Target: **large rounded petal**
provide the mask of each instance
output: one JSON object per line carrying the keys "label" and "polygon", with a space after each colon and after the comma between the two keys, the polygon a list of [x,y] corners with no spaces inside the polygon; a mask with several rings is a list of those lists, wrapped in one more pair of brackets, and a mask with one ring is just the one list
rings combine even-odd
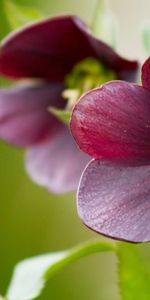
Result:
{"label": "large rounded petal", "polygon": [[81,152],[77,147],[67,127],[65,127],[62,125],[55,135],[48,142],[28,150],[27,155],[26,162],[27,170],[32,179],[39,184],[48,188],[48,190],[57,193],[63,193],[73,191],[77,188],[79,181],[80,176],[83,169],[89,160],[89,157]]}
{"label": "large rounded petal", "polygon": [[132,159],[144,157],[146,158],[150,158],[150,92],[142,87],[125,82],[117,81],[113,81],[99,88],[93,90],[83,95],[80,100],[76,105],[73,112],[71,123],[71,129],[74,137],[80,148],[88,154],[97,159]]}
{"label": "large rounded petal", "polygon": [[145,62],[142,67],[142,83],[144,87],[150,90],[150,56]]}
{"label": "large rounded petal", "polygon": [[86,168],[81,179],[78,195],[78,211],[81,218],[86,225],[98,233],[117,239],[133,242],[143,242],[150,241],[150,165],[145,165],[150,162],[130,162],[122,163],[102,162],[93,160]]}
{"label": "large rounded petal", "polygon": [[53,80],[62,80],[67,73],[72,69],[73,65],[85,58],[90,57],[97,58],[104,64],[118,73],[119,78],[134,80],[137,72],[137,62],[124,59],[118,55],[108,46],[94,37],[84,23],[77,16],[63,16],[49,19],[39,22],[24,28],[10,35],[2,44],[0,52],[0,73],[14,78],[29,77],[43,78]]}
{"label": "large rounded petal", "polygon": [[0,138],[19,146],[27,147],[37,143],[41,142],[47,138],[51,134],[52,134],[57,127],[59,123],[48,111],[48,107],[51,105],[57,107],[63,107],[65,104],[65,100],[61,99],[62,86],[56,84],[52,85],[46,84],[38,84],[40,85],[29,86],[31,85],[22,86],[24,85],[13,88],[0,90]]}

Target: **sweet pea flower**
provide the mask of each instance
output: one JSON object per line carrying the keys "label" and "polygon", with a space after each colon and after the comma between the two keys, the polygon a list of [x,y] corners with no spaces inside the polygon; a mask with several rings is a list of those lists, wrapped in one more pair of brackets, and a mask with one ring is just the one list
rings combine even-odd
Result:
{"label": "sweet pea flower", "polygon": [[93,230],[108,237],[137,243],[150,241],[150,57],[144,64],[142,68],[142,86],[122,81],[111,81],[98,88],[96,88],[83,95],[75,107],[72,114],[71,127],[72,133],[79,147],[86,153],[94,158],[87,166],[82,175],[78,192],[78,211],[81,218],[86,225]]}
{"label": "sweet pea flower", "polygon": [[[69,192],[76,189],[81,172],[83,168],[89,160],[89,156],[83,153],[78,148],[71,135],[67,126],[53,115],[49,110],[50,106],[56,109],[68,109],[67,102],[64,95],[72,99],[72,92],[75,97],[74,101],[82,93],[109,79],[117,78],[122,80],[135,81],[138,67],[137,62],[124,59],[117,54],[107,45],[93,36],[89,29],[82,20],[75,16],[63,16],[44,20],[26,27],[13,33],[2,42],[0,50],[0,74],[7,77],[18,81],[18,85],[8,88],[2,88],[0,91],[0,138],[10,143],[27,149],[26,164],[27,170],[33,180],[39,184],[45,186],[51,191],[57,193]],[[28,79],[25,84],[20,84],[22,79]]]}

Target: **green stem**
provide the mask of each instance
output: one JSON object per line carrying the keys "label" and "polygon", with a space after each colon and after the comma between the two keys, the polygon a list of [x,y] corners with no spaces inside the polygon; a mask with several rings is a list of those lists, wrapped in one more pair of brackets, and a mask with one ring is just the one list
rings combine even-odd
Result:
{"label": "green stem", "polygon": [[98,240],[92,240],[94,241],[89,241],[82,244],[74,248],[70,251],[69,251],[67,256],[63,260],[61,263],[59,262],[56,264],[55,264],[54,268],[52,268],[46,272],[45,277],[47,279],[48,279],[55,274],[55,272],[59,271],[59,269],[61,269],[71,263],[83,257],[87,256],[91,254],[105,252],[112,251],[116,251],[116,245],[115,243]]}
{"label": "green stem", "polygon": [[97,0],[96,7],[95,7],[93,16],[91,24],[91,28],[93,31],[94,33],[95,29],[95,25],[97,24],[97,19],[99,15],[99,11],[104,11],[108,9],[108,0]]}

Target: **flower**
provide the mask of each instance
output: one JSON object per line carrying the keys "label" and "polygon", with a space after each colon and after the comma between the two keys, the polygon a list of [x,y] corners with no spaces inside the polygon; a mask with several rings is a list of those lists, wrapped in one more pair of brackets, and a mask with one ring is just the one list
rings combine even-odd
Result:
{"label": "flower", "polygon": [[71,127],[72,133],[79,147],[86,153],[94,158],[86,167],[81,178],[78,194],[78,211],[81,218],[86,225],[93,230],[108,237],[133,242],[143,242],[150,241],[150,57],[144,64],[142,68],[142,79],[143,85],[141,86],[123,81],[112,81],[90,91],[82,96],[80,100],[76,105],[73,111],[71,123]]}
{"label": "flower", "polygon": [[[136,61],[129,61],[120,57],[108,46],[94,37],[84,23],[77,16],[64,16],[45,20],[26,27],[12,34],[3,41],[0,50],[0,74],[12,79],[29,79],[25,84],[0,90],[0,138],[15,145],[27,148],[26,166],[28,172],[34,181],[46,187],[53,192],[60,193],[70,191],[76,189],[78,181],[81,171],[89,160],[89,156],[82,153],[77,147],[66,125],[59,121],[53,114],[48,111],[49,106],[58,109],[65,109],[67,103],[62,95],[66,94],[70,99],[74,89],[77,95],[91,87],[95,87],[92,79],[102,78],[103,79],[115,77],[131,81],[136,79],[138,65]],[[92,63],[93,67],[89,68]],[[82,87],[80,84],[82,80]]]}

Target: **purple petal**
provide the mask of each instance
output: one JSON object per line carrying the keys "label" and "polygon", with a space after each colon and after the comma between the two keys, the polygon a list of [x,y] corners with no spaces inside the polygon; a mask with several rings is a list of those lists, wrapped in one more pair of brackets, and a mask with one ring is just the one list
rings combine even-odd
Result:
{"label": "purple petal", "polygon": [[73,112],[71,123],[71,127],[72,133],[79,147],[86,153],[97,159],[132,159],[144,157],[146,158],[150,158],[150,92],[145,88],[125,82],[117,81],[113,81],[99,88],[93,90],[83,95],[80,100],[76,105]]}
{"label": "purple petal", "polygon": [[26,147],[41,142],[47,138],[55,131],[59,124],[59,122],[49,113],[47,109],[51,105],[58,107],[63,107],[65,100],[61,99],[61,95],[62,87],[57,84],[52,85],[46,84],[40,84],[42,85],[28,86],[20,86],[13,88],[0,90],[0,138],[5,140],[16,145]]}
{"label": "purple petal", "polygon": [[118,55],[108,46],[94,37],[84,23],[78,17],[72,16],[64,16],[45,20],[24,28],[23,29],[12,34],[3,42],[0,53],[0,73],[7,76],[15,78],[29,77],[44,78],[52,80],[63,80],[65,75],[71,70],[74,64],[88,57],[96,58],[106,65],[107,67],[111,68],[117,72],[120,79],[134,80],[137,72],[138,65],[136,61],[130,61],[122,58]]}
{"label": "purple petal", "polygon": [[[89,164],[85,170],[81,179],[78,196],[78,211],[81,218],[86,225],[93,230],[99,233],[116,239],[129,241],[132,242],[143,242],[150,241],[150,161],[132,164],[128,162],[124,163],[101,162],[93,160]],[[149,165],[145,164],[149,163]]]}
{"label": "purple petal", "polygon": [[142,68],[142,83],[144,87],[150,90],[150,56],[143,65]]}
{"label": "purple petal", "polygon": [[48,188],[48,190],[57,193],[63,193],[73,191],[77,188],[80,176],[83,169],[86,165],[89,160],[89,157],[81,152],[77,147],[74,141],[69,132],[68,128],[62,125],[60,129],[53,137],[50,141],[44,144],[30,149],[27,153],[27,157],[26,162],[27,170],[32,179],[39,184]]}

